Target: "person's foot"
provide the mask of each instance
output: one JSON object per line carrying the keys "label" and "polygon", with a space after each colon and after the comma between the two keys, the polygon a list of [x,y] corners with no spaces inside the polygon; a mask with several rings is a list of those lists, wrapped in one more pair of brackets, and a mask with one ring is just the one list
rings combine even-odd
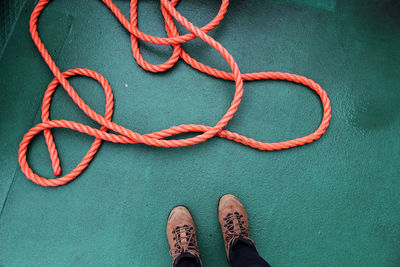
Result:
{"label": "person's foot", "polygon": [[244,239],[254,246],[254,242],[249,238],[249,230],[248,217],[246,212],[243,206],[239,200],[235,196],[230,194],[226,194],[220,198],[218,205],[218,218],[221,228],[225,244],[226,253],[229,260],[229,254],[230,248],[236,239],[239,238]]}
{"label": "person's foot", "polygon": [[186,207],[182,206],[178,206],[172,209],[168,217],[167,224],[167,236],[170,247],[170,254],[173,258],[174,263],[181,254],[185,253],[189,253],[196,257],[201,262],[198,248],[196,235],[195,226],[193,219],[190,212]]}

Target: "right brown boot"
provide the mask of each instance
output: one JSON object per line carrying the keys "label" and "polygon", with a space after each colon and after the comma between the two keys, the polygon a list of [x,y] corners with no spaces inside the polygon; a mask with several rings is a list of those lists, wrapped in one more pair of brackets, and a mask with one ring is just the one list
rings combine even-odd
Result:
{"label": "right brown boot", "polygon": [[235,240],[238,238],[241,238],[246,240],[254,246],[254,242],[249,238],[249,230],[248,217],[246,212],[242,204],[234,195],[230,194],[226,194],[219,199],[218,206],[218,218],[221,228],[223,236],[225,243],[225,247],[228,260],[229,262],[229,254],[230,248]]}
{"label": "right brown boot", "polygon": [[195,258],[197,264],[202,266],[197,243],[196,233],[194,221],[190,212],[186,207],[182,206],[178,206],[172,209],[168,217],[166,230],[167,234],[167,238],[170,246],[170,254],[174,260],[172,264],[174,267],[179,256],[185,254],[189,253],[191,258]]}

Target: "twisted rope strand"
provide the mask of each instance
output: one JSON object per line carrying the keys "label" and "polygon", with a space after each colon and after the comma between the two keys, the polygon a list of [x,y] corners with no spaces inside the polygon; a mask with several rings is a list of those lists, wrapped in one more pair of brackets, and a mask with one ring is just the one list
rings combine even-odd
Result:
{"label": "twisted rope strand", "polygon": [[[152,146],[165,147],[181,147],[194,145],[205,141],[215,136],[228,139],[259,150],[280,150],[298,146],[313,142],[325,133],[330,121],[331,115],[330,101],[325,91],[317,83],[303,76],[288,73],[274,72],[241,73],[237,64],[231,55],[222,45],[207,34],[221,22],[227,11],[229,0],[222,0],[220,8],[215,18],[205,26],[201,28],[195,26],[178,12],[175,8],[179,0],[160,0],[161,10],[165,23],[166,38],[151,36],[140,31],[137,27],[138,22],[137,11],[137,0],[131,0],[130,7],[130,20],[129,22],[111,0],[102,0],[120,22],[130,33],[132,53],[136,61],[143,69],[153,72],[163,72],[173,67],[180,57],[192,67],[211,76],[235,82],[235,92],[230,107],[215,126],[188,124],[176,126],[156,132],[141,135],[111,121],[114,106],[112,89],[108,82],[101,74],[89,69],[76,68],[61,72],[53,60],[39,37],[37,29],[37,21],[42,11],[51,0],[40,0],[35,7],[31,15],[30,24],[30,32],[33,40],[43,58],[55,77],[45,92],[42,104],[42,121],[27,132],[21,141],[18,154],[19,161],[22,171],[28,179],[42,186],[57,186],[65,184],[79,176],[90,163],[103,141],[127,144],[141,143]],[[323,117],[320,125],[316,131],[304,137],[275,143],[266,143],[223,129],[233,117],[237,110],[243,94],[243,81],[264,80],[284,80],[305,85],[315,91],[321,99],[323,110]],[[41,177],[33,172],[27,161],[27,150],[32,138],[41,132],[44,134],[55,176],[61,175],[60,161],[52,133],[51,128],[64,128],[73,130],[96,137],[90,148],[79,164],[69,173],[62,177],[52,179]],[[71,98],[86,115],[101,125],[99,130],[77,122],[62,120],[50,120],[50,105],[53,94],[58,85],[61,85]],[[103,88],[106,98],[106,106],[104,116],[99,115],[84,102],[66,79],[76,75],[86,76],[98,81]],[[226,61],[231,69],[231,73],[213,68],[198,61],[185,52],[181,44],[196,38],[199,38],[216,50]],[[142,57],[139,47],[139,40],[159,45],[170,45],[174,48],[171,57],[164,63],[157,65],[149,63]],[[192,138],[172,140],[165,140],[165,138],[187,132],[195,132],[200,134]],[[190,33],[183,35],[179,34],[173,18],[186,28]],[[119,134],[107,133],[109,129]]]}

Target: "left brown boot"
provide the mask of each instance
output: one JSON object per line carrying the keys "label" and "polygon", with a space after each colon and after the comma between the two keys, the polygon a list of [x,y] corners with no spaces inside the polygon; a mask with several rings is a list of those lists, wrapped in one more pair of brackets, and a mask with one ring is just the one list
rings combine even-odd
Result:
{"label": "left brown boot", "polygon": [[170,247],[170,254],[173,259],[173,266],[179,256],[183,253],[189,253],[198,258],[201,265],[201,262],[197,242],[195,226],[192,216],[190,212],[186,207],[182,206],[178,206],[172,209],[168,217],[167,226],[167,236]]}

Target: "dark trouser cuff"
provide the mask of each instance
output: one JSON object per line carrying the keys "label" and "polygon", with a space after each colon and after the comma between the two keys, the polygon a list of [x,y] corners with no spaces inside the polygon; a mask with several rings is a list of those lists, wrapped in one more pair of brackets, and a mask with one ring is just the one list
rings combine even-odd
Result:
{"label": "dark trouser cuff", "polygon": [[200,259],[196,256],[190,253],[185,252],[187,253],[182,253],[182,254],[178,256],[174,262],[173,266],[176,267],[201,267],[201,263]]}
{"label": "dark trouser cuff", "polygon": [[250,240],[243,238],[238,238],[234,240],[229,249],[229,255],[228,260],[231,267],[270,267],[270,265],[261,257],[259,255],[256,248],[254,243]]}

